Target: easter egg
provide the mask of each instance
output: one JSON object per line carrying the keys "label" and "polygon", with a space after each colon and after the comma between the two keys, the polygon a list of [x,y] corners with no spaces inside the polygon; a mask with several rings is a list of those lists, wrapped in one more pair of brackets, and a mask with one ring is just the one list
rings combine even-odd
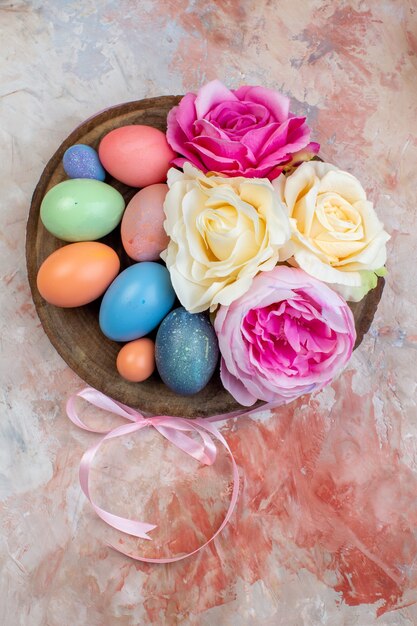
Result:
{"label": "easter egg", "polygon": [[135,382],[141,382],[150,377],[155,368],[155,348],[154,343],[151,339],[143,337],[125,344],[118,354],[116,363],[119,374],[128,381]]}
{"label": "easter egg", "polygon": [[42,264],[37,275],[37,287],[42,297],[51,304],[61,307],[72,307],[81,306],[95,300],[103,293],[118,274],[120,267],[119,258],[115,251],[107,245],[97,242],[80,242],[64,246],[51,254]]}
{"label": "easter egg", "polygon": [[99,321],[102,332],[109,338],[115,341],[130,341],[146,335],[156,327],[171,309],[175,300],[175,293],[172,286],[169,273],[165,266],[151,262],[144,262],[132,265],[123,271],[114,281],[104,295],[100,308]]}
{"label": "easter egg", "polygon": [[170,163],[176,155],[168,144],[164,132],[152,127],[143,125],[127,125],[113,130],[103,137],[99,146],[99,154],[100,160],[105,169],[116,179],[132,187],[143,187],[157,183],[165,182]]}
{"label": "easter egg", "polygon": [[82,144],[76,144],[67,149],[63,157],[63,166],[66,173],[70,178],[83,178],[94,179],[104,181],[105,177],[105,171],[100,162],[97,152],[90,146]]}
{"label": "easter egg", "polygon": [[53,187],[47,192],[41,204],[40,217],[46,229],[58,238],[67,241],[89,241],[99,239],[113,230],[120,223],[125,206],[124,198],[115,188],[101,181],[90,179],[72,179],[64,181]]}
{"label": "easter egg", "polygon": [[161,252],[167,247],[169,240],[164,228],[165,213],[162,206],[169,188],[166,184],[161,183],[145,187],[133,196],[126,208],[121,225],[121,235],[124,248],[127,254],[137,261],[151,261],[158,260]]}
{"label": "easter egg", "polygon": [[212,376],[217,364],[219,353],[217,338],[214,329],[207,316],[201,313],[191,314],[181,307],[174,310],[164,319],[159,328],[156,337],[155,352],[156,366],[163,382],[172,390],[181,395],[192,395],[203,389],[207,384]]}

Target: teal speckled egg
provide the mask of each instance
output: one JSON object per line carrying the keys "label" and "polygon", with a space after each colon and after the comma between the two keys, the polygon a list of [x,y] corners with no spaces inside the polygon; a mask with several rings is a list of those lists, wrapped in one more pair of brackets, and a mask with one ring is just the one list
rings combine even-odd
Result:
{"label": "teal speckled egg", "polygon": [[64,181],[53,187],[47,192],[42,202],[40,210],[40,217],[46,229],[61,240],[72,242],[98,240],[113,230],[121,220],[125,206],[124,198],[115,188],[103,182],[92,179],[73,179]]}
{"label": "teal speckled egg", "polygon": [[212,377],[218,361],[219,353],[217,338],[214,329],[206,315],[200,313],[192,314],[180,307],[168,314],[159,327],[156,339],[155,350],[155,358],[158,371],[164,383],[177,394],[184,395],[192,395],[203,389]]}

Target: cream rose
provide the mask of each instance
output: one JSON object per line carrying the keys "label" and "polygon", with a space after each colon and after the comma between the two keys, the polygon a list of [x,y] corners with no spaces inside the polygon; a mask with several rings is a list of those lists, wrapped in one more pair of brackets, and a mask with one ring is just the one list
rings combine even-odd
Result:
{"label": "cream rose", "polygon": [[362,186],[354,176],[327,163],[312,161],[300,165],[294,173],[287,177],[282,175],[273,183],[281,200],[288,209],[292,231],[291,241],[293,258],[290,262],[298,266],[311,275],[329,284],[347,300],[358,301],[376,284],[377,274],[383,273],[383,267],[386,261],[386,243],[389,237],[382,224],[378,219],[371,202],[367,200],[366,194]]}
{"label": "cream rose", "polygon": [[167,248],[160,256],[165,260],[176,293],[182,305],[190,312],[200,312],[207,309],[214,310],[219,304],[228,305],[248,290],[257,272],[271,270],[280,259],[280,250],[290,237],[290,227],[288,217],[272,185],[267,179],[225,178],[214,175],[205,175],[189,163],[184,163],[184,173],[172,167],[168,173],[169,190],[164,205],[166,218],[164,226],[170,240]]}

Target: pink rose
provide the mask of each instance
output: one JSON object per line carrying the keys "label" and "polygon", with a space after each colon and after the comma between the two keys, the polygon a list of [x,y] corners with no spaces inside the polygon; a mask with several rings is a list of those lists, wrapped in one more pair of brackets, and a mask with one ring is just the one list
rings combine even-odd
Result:
{"label": "pink rose", "polygon": [[230,305],[220,307],[215,320],[215,326],[221,354],[221,378],[224,386],[241,405],[250,406],[258,399],[279,404],[287,403],[302,395],[324,387],[343,369],[351,355],[356,337],[353,315],[345,301],[328,286],[299,269],[278,265],[272,271],[259,273],[253,281],[251,289]]}
{"label": "pink rose", "polygon": [[229,90],[217,79],[200,88],[198,94],[189,93],[184,96],[179,104],[168,113],[167,139],[172,148],[182,156],[171,162],[181,168],[187,160],[204,172],[213,171],[227,176],[264,177],[273,180],[281,173],[285,166],[311,159],[319,151],[319,143],[310,143],[310,130],[305,121],[305,117],[297,117],[289,112],[289,99],[276,91],[258,86],[243,86],[236,90]]}

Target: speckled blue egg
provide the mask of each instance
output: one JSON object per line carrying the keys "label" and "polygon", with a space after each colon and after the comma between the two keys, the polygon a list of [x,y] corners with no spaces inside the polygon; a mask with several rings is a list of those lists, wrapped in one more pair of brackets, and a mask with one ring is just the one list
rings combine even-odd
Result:
{"label": "speckled blue egg", "polygon": [[155,346],[155,356],[157,368],[163,382],[176,393],[182,395],[192,395],[203,389],[211,378],[218,362],[219,352],[216,334],[207,316],[201,313],[191,314],[181,307],[172,311],[163,321],[158,329]]}
{"label": "speckled blue egg", "polygon": [[105,171],[100,162],[98,154],[91,146],[80,144],[76,144],[67,149],[63,158],[63,166],[66,173],[70,178],[84,178],[95,179],[103,182],[105,178]]}
{"label": "speckled blue egg", "polygon": [[102,332],[109,338],[115,341],[127,342],[142,337],[155,329],[173,306],[175,299],[175,293],[172,286],[169,273],[165,266],[152,262],[143,262],[132,265],[119,274],[105,293],[100,307],[99,322]]}

